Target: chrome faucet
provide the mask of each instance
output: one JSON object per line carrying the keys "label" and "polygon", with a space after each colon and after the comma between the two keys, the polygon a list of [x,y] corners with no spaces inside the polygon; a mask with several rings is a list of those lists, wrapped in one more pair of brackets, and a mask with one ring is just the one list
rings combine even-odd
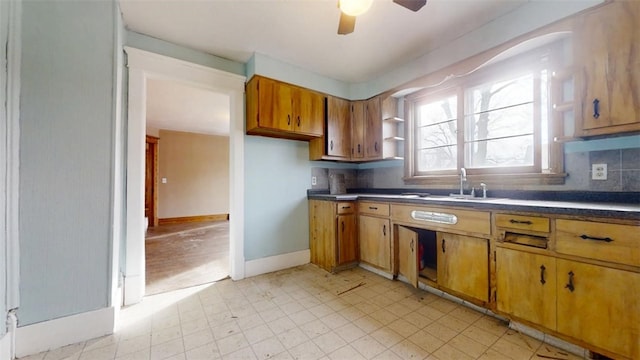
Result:
{"label": "chrome faucet", "polygon": [[468,181],[467,180],[466,170],[463,166],[460,171],[460,195],[464,195],[463,190],[464,186],[464,182]]}

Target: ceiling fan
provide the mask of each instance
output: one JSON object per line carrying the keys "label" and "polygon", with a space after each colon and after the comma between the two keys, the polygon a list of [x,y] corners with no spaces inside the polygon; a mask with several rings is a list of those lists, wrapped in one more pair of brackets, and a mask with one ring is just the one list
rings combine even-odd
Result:
{"label": "ceiling fan", "polygon": [[[338,34],[344,35],[354,32],[356,16],[360,15],[367,11],[374,0],[339,0],[338,4],[341,12],[338,29]],[[419,10],[425,5],[427,0],[393,0],[393,2],[415,12]]]}

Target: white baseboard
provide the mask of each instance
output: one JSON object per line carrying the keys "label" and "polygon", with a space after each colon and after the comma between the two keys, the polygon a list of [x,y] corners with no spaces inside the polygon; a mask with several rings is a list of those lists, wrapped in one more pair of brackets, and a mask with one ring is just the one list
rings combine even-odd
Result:
{"label": "white baseboard", "polygon": [[245,277],[250,277],[285,269],[306,264],[310,262],[310,250],[305,250],[253,260],[247,261],[245,263]]}
{"label": "white baseboard", "polygon": [[13,334],[9,332],[4,335],[0,337],[0,360],[11,360],[13,359],[12,350],[12,338]]}
{"label": "white baseboard", "polygon": [[145,280],[142,276],[138,275],[124,275],[124,285],[123,289],[124,293],[124,301],[123,305],[127,306],[135,304],[141,301],[145,294]]}
{"label": "white baseboard", "polygon": [[47,321],[17,328],[15,339],[15,356],[19,358],[79,342],[88,340],[113,333],[116,309],[111,307]]}
{"label": "white baseboard", "polygon": [[522,324],[515,321],[510,321],[509,328],[551,345],[565,351],[586,359],[591,357],[588,357],[589,351],[586,349],[579,346],[566,341],[560,339],[551,335]]}
{"label": "white baseboard", "polygon": [[7,327],[7,331],[4,335],[0,336],[0,360],[10,360],[14,359],[15,355],[15,337],[17,325],[17,319],[14,311],[10,311],[7,315],[6,323]]}

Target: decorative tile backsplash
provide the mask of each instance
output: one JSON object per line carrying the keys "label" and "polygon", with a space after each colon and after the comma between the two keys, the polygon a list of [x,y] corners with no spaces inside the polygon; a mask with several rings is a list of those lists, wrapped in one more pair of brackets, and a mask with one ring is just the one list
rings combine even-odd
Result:
{"label": "decorative tile backsplash", "polygon": [[[624,192],[640,192],[640,148],[631,148],[629,149],[571,152],[565,154],[565,171],[569,174],[564,185],[531,185],[519,190],[581,191]],[[330,169],[318,167],[312,167],[312,176],[316,176],[317,184],[311,189],[329,189],[329,176],[334,173],[345,173],[346,189],[361,188],[417,188],[421,187],[405,185],[403,181],[404,171],[402,165],[392,167],[386,167],[362,169]],[[592,180],[592,164],[607,164],[607,180]]]}

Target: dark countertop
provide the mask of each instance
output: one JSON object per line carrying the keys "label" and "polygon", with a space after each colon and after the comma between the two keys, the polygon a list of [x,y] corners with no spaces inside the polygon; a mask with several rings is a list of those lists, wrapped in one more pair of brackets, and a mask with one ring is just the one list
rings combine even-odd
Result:
{"label": "dark countertop", "polygon": [[[613,201],[580,201],[576,199],[577,193],[554,194],[550,196],[539,196],[530,198],[498,197],[499,193],[489,195],[487,199],[476,198],[472,199],[458,199],[448,196],[448,193],[426,195],[407,189],[402,189],[400,193],[395,189],[375,189],[380,192],[371,192],[372,189],[367,189],[366,192],[350,192],[346,194],[332,195],[325,190],[308,190],[308,199],[314,199],[338,201],[347,200],[368,200],[421,205],[450,206],[473,208],[483,210],[517,211],[594,217],[613,218],[640,221],[640,202],[625,202],[637,198],[637,193],[629,193],[621,199],[611,196],[607,198],[603,195],[591,193],[584,197],[590,199],[605,199]],[[516,194],[520,196],[524,194]]]}

